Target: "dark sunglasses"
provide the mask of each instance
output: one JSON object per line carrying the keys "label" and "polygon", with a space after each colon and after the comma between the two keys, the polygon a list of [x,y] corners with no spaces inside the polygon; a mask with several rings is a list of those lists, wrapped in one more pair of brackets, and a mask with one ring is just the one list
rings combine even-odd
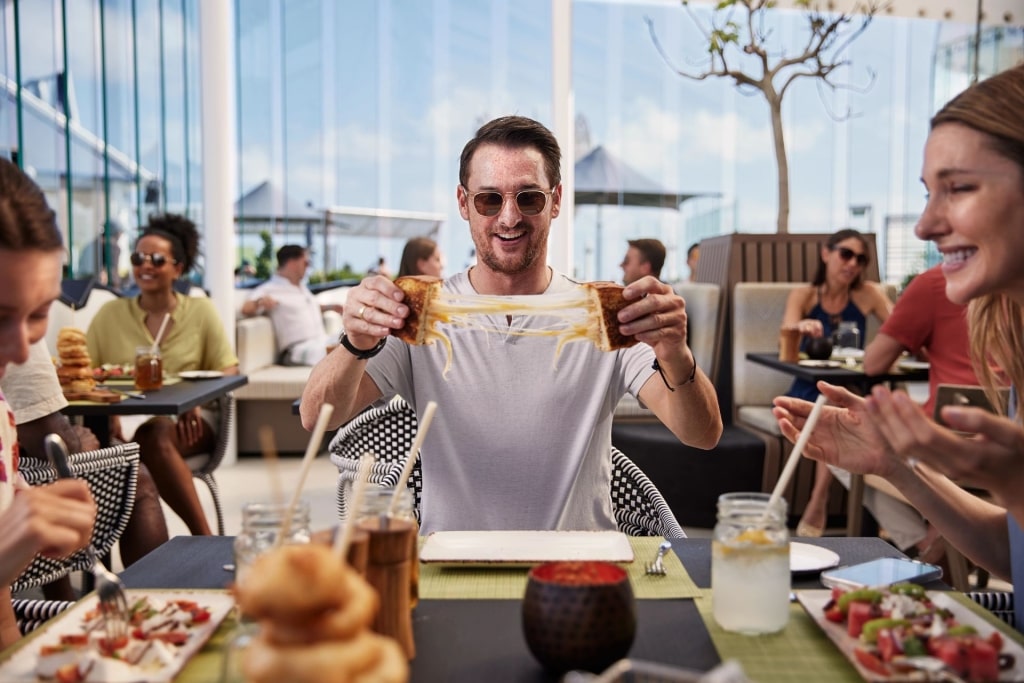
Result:
{"label": "dark sunglasses", "polygon": [[154,268],[162,268],[166,263],[170,262],[175,265],[179,262],[175,259],[170,259],[162,254],[158,253],[151,253],[147,254],[140,252],[133,252],[130,256],[130,261],[132,265],[137,267],[141,266],[148,260]]}
{"label": "dark sunglasses", "polygon": [[855,258],[857,263],[862,267],[868,265],[868,256],[864,253],[859,253],[845,247],[833,247],[832,250],[837,252],[843,261],[848,261]]}
{"label": "dark sunglasses", "polygon": [[467,188],[467,193],[478,213],[484,216],[495,216],[502,210],[506,196],[514,195],[517,207],[520,213],[525,216],[534,216],[539,214],[543,211],[552,192],[533,189],[520,191],[516,193],[501,193],[494,191],[486,191],[470,194]]}

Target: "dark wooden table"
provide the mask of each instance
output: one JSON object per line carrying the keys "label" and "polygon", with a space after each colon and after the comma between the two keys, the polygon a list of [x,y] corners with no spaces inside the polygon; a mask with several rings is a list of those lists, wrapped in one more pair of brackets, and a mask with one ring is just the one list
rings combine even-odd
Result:
{"label": "dark wooden table", "polygon": [[[411,665],[413,681],[469,681],[554,681],[532,657],[525,642],[521,625],[521,602],[517,600],[465,599],[457,600],[421,600],[415,609],[413,623],[417,654]],[[630,658],[704,671],[721,663],[693,599],[637,600],[638,627]],[[128,588],[225,588],[233,579],[233,573],[224,569],[224,565],[233,562],[231,537],[175,537],[121,573]],[[845,565],[885,556],[903,557],[894,547],[878,538],[831,537],[799,541],[825,547],[837,552]],[[711,539],[672,539],[674,550],[699,588],[711,587]],[[794,574],[792,588],[822,588],[817,573]],[[944,585],[935,581],[930,587],[940,588]]]}
{"label": "dark wooden table", "polygon": [[822,380],[831,384],[859,390],[864,394],[872,386],[879,383],[928,381],[928,369],[901,370],[893,367],[887,373],[876,375],[867,375],[860,364],[837,367],[826,367],[781,361],[776,353],[749,353],[745,356],[747,360],[799,378],[813,383]]}
{"label": "dark wooden table", "polygon": [[[184,380],[166,385],[158,390],[145,392],[145,398],[125,398],[117,403],[106,403],[82,401],[71,402],[62,412],[70,416],[82,416],[87,418],[87,424],[103,445],[109,443],[108,417],[116,415],[161,415],[178,416],[197,406],[210,402],[231,391],[247,384],[248,378],[243,375],[226,375],[222,377],[199,380]],[[135,389],[130,383],[110,383],[112,387],[130,391]]]}

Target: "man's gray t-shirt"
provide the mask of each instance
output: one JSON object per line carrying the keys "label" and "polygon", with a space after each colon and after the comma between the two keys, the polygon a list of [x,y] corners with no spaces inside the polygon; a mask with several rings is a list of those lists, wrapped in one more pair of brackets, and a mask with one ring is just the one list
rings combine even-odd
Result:
{"label": "man's gray t-shirt", "polygon": [[[616,529],[610,497],[611,465],[610,452],[612,417],[618,401],[627,391],[635,396],[652,373],[653,351],[646,343],[613,352],[601,352],[591,342],[579,341],[566,344],[556,358],[557,336],[524,336],[443,325],[439,328],[450,337],[454,352],[448,377],[442,375],[449,356],[442,342],[414,347],[392,337],[379,355],[369,361],[367,371],[386,399],[401,394],[420,415],[430,399],[439,405],[421,452],[424,483],[422,499],[422,533],[444,530],[548,529],[593,530]],[[551,316],[515,315],[510,329],[552,327]],[[475,294],[465,271],[444,281],[445,292]],[[556,272],[546,294],[569,291],[579,284]],[[502,330],[509,327],[504,314],[487,320],[484,325]]]}

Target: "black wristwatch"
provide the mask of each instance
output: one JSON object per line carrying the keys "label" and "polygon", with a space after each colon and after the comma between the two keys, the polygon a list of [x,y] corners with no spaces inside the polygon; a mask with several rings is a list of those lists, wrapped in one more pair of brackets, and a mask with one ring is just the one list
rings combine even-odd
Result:
{"label": "black wristwatch", "polygon": [[364,350],[357,348],[350,342],[346,333],[342,333],[338,343],[360,360],[366,360],[378,355],[385,345],[387,338],[381,338],[379,342],[370,349]]}

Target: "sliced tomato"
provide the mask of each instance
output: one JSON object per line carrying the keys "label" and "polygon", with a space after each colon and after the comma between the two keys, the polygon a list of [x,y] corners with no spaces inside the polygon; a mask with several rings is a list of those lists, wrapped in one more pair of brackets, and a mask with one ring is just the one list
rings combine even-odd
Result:
{"label": "sliced tomato", "polygon": [[89,637],[88,634],[82,633],[80,634],[66,634],[60,636],[60,645],[79,647],[87,645]]}
{"label": "sliced tomato", "polygon": [[872,619],[880,617],[882,613],[874,603],[857,601],[849,603],[847,613],[847,628],[848,634],[852,637],[859,637],[863,629],[864,624]]}
{"label": "sliced tomato", "polygon": [[101,653],[106,656],[113,656],[117,650],[123,648],[128,645],[129,640],[128,636],[122,636],[118,638],[102,638],[98,640],[98,647]]}
{"label": "sliced tomato", "polygon": [[968,664],[966,647],[960,637],[941,636],[929,640],[929,650],[932,655],[940,659],[961,676],[967,669]]}
{"label": "sliced tomato", "polygon": [[69,664],[59,668],[56,672],[55,679],[59,683],[82,683],[84,679],[79,670],[76,664]]}
{"label": "sliced tomato", "polygon": [[873,673],[880,675],[888,676],[892,673],[888,666],[884,663],[873,653],[862,648],[854,648],[854,654],[856,659],[859,664]]}
{"label": "sliced tomato", "polygon": [[903,650],[902,645],[892,629],[884,628],[878,631],[876,645],[878,654],[882,661],[888,663],[896,656],[903,654]]}
{"label": "sliced tomato", "polygon": [[843,623],[845,616],[838,606],[839,605],[834,603],[833,605],[824,611],[825,618],[836,623]]}
{"label": "sliced tomato", "polygon": [[973,638],[967,646],[967,677],[972,681],[999,681],[998,651],[989,641],[979,638]]}
{"label": "sliced tomato", "polygon": [[193,624],[205,623],[210,620],[211,616],[210,612],[203,608],[197,607],[191,610],[190,610]]}

